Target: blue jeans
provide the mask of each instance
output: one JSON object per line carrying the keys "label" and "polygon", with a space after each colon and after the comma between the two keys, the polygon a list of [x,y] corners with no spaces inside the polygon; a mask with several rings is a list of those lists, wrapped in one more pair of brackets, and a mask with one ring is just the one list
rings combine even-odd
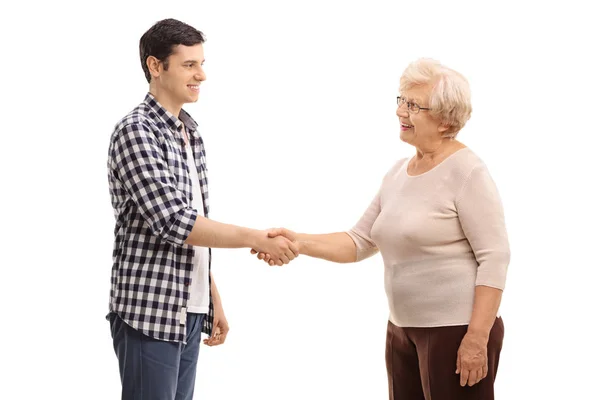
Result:
{"label": "blue jeans", "polygon": [[122,400],[192,400],[194,391],[196,369],[200,345],[202,323],[207,314],[187,313],[187,344],[161,341],[142,334],[128,325],[119,317],[115,313],[111,313],[109,318],[114,350],[118,359],[122,389]]}

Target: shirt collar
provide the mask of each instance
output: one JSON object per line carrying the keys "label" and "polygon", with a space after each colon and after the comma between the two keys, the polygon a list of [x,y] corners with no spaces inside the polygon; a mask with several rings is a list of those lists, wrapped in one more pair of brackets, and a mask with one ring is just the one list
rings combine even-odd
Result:
{"label": "shirt collar", "polygon": [[150,92],[148,92],[145,97],[144,101],[151,110],[156,113],[159,118],[171,129],[180,132],[182,123],[185,125],[188,135],[195,138],[199,138],[199,135],[197,131],[198,124],[191,116],[189,113],[182,109],[179,115],[179,118],[176,117],[162,106]]}

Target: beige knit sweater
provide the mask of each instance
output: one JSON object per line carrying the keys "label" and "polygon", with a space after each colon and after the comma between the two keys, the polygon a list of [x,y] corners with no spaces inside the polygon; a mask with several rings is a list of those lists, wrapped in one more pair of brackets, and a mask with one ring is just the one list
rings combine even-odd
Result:
{"label": "beige knit sweater", "polygon": [[384,282],[390,310],[390,321],[399,327],[431,327],[469,324],[472,312],[475,286],[482,285],[504,289],[510,253],[501,200],[495,184],[483,161],[467,147],[454,153],[428,172],[415,176],[407,175],[407,159],[402,159],[385,175],[379,191],[362,217],[348,233],[356,243],[358,260],[362,260],[380,251],[384,262]]}

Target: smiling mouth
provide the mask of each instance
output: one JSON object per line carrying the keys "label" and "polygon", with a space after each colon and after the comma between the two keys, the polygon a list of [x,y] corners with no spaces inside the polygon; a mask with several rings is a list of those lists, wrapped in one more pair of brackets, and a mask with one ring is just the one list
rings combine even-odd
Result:
{"label": "smiling mouth", "polygon": [[412,125],[408,125],[403,123],[400,125],[404,128],[409,129],[414,127]]}
{"label": "smiling mouth", "polygon": [[194,90],[199,90],[199,85],[188,85],[188,87]]}

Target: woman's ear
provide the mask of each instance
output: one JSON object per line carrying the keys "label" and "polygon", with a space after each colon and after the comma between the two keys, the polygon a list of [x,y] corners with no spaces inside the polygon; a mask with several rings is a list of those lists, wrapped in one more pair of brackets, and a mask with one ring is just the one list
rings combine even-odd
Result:
{"label": "woman's ear", "polygon": [[449,125],[444,123],[440,123],[438,126],[438,132],[442,135],[446,134],[450,127]]}

